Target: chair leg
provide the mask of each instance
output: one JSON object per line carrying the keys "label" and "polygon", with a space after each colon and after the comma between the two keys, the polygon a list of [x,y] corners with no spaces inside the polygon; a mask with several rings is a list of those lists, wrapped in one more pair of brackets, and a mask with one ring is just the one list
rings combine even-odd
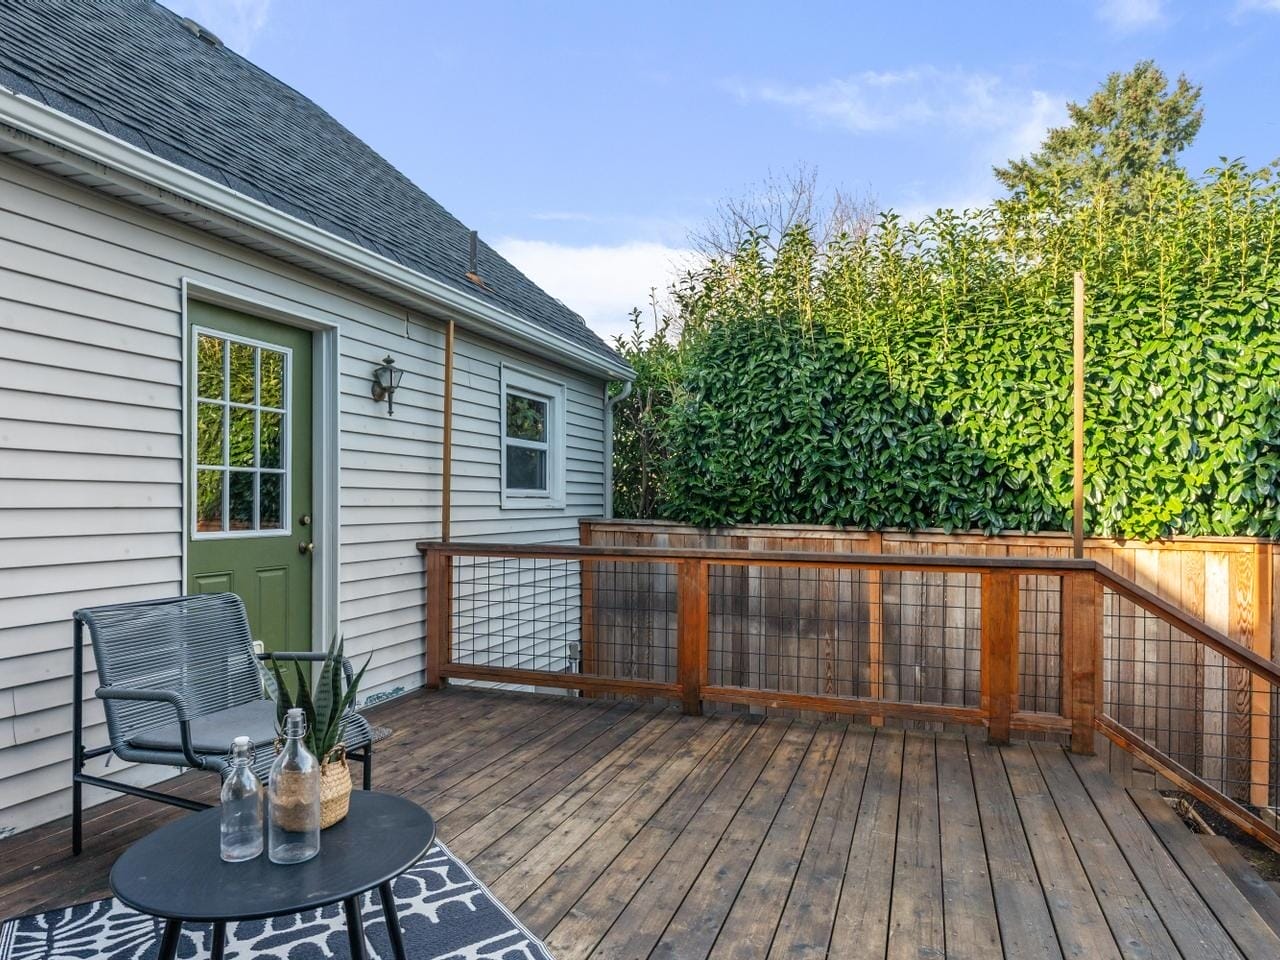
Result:
{"label": "chair leg", "polygon": [[79,779],[84,767],[83,746],[83,712],[82,697],[83,675],[83,621],[75,619],[73,631],[73,658],[72,723],[73,728],[72,749],[72,839],[73,855],[78,856],[82,850],[82,784]]}
{"label": "chair leg", "polygon": [[373,746],[371,741],[366,747],[363,753],[362,761],[363,771],[363,789],[367,791],[371,790],[372,782],[372,762]]}
{"label": "chair leg", "polygon": [[78,779],[73,779],[72,790],[72,847],[73,856],[78,856],[82,851],[82,820],[83,808],[82,785]]}

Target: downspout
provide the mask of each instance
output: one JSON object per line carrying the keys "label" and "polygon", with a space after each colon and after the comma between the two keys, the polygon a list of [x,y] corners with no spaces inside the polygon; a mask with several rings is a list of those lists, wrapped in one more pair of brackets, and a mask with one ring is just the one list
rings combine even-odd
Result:
{"label": "downspout", "polygon": [[452,459],[452,423],[455,323],[450,318],[445,333],[445,362],[443,396],[442,465],[441,522],[441,542],[450,542]]}
{"label": "downspout", "polygon": [[604,431],[603,480],[604,492],[603,517],[607,520],[613,519],[613,419],[614,407],[630,395],[633,388],[633,381],[623,381],[623,387],[619,394],[613,397],[608,396],[610,382],[606,381],[603,388],[605,393],[604,418]]}

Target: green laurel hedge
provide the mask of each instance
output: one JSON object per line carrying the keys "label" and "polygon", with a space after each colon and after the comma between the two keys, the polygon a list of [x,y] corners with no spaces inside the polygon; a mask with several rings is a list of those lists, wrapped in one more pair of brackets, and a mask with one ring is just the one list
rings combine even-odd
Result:
{"label": "green laurel hedge", "polygon": [[[692,524],[804,522],[906,528],[1067,529],[1071,521],[1071,285],[1076,268],[1087,276],[1086,445],[1086,529],[1092,534],[1149,539],[1172,534],[1280,536],[1280,192],[1270,170],[1228,164],[1195,181],[1179,171],[1160,173],[1123,198],[1097,197],[1087,206],[1066,207],[1040,198],[961,213],[943,212],[914,225],[887,214],[871,233],[817,250],[805,230],[793,230],[773,250],[757,236],[733,256],[691,275],[674,290],[681,342],[659,366],[669,404],[659,421],[666,454],[659,469],[656,514]],[[636,467],[623,461],[616,472],[624,489],[635,480]]]}

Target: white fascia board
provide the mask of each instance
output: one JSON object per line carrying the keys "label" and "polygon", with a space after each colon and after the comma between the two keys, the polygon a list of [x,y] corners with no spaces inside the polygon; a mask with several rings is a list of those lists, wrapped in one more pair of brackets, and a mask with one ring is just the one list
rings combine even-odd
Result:
{"label": "white fascia board", "polygon": [[61,159],[83,158],[95,165],[88,172],[111,180],[114,174],[129,178],[120,185],[162,191],[164,200],[183,199],[238,228],[248,228],[287,243],[342,269],[419,301],[424,310],[455,319],[461,327],[561,363],[573,369],[614,380],[632,381],[636,374],[623,360],[611,359],[470,294],[426,276],[385,257],[137,147],[99,129],[0,85],[0,122],[39,142],[28,145],[38,150],[41,143],[55,146],[70,155]]}

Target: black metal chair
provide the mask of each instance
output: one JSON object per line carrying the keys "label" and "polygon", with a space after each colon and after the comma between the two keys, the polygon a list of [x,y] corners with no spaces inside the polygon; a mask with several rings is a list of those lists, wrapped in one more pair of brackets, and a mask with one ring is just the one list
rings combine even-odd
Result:
{"label": "black metal chair", "polygon": [[[82,843],[83,786],[87,784],[195,810],[208,808],[209,804],[85,773],[85,763],[110,752],[124,761],[208,770],[224,777],[230,766],[228,751],[234,736],[249,736],[258,748],[254,770],[264,782],[273,760],[277,731],[275,703],[265,695],[261,660],[321,661],[326,654],[285,652],[256,654],[242,601],[234,594],[221,593],[94,607],[76,611],[73,662],[73,853],[80,854]],[[100,685],[95,694],[103,701],[110,744],[86,749],[83,742],[83,638],[85,626],[90,632]],[[362,762],[364,790],[372,785],[372,741],[369,723],[351,708],[344,718],[341,735],[349,756]],[[344,660],[346,683],[352,682],[352,665]]]}

